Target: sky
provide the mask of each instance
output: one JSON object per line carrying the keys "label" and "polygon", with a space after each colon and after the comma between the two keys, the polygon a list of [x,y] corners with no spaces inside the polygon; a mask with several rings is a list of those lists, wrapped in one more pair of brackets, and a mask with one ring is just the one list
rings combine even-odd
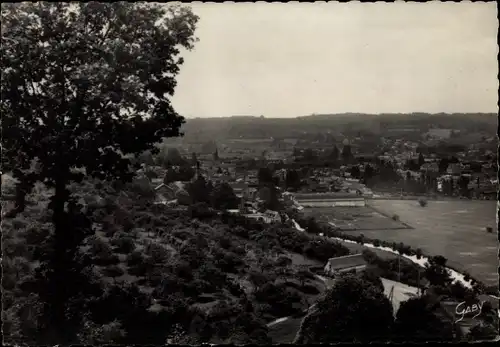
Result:
{"label": "sky", "polygon": [[192,11],[200,17],[196,33],[199,40],[192,51],[182,53],[185,60],[178,77],[178,85],[172,102],[178,112],[188,118],[201,117],[222,117],[242,115],[273,117],[295,117],[318,113],[333,113],[488,112],[498,112],[497,104],[498,92],[497,33],[498,27],[496,2],[424,3],[258,3],[191,3]]}

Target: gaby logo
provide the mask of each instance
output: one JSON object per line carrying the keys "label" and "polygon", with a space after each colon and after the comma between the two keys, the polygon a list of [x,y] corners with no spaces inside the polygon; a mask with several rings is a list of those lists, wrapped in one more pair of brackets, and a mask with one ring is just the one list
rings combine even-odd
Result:
{"label": "gaby logo", "polygon": [[466,305],[466,301],[459,303],[456,308],[456,314],[461,316],[457,321],[456,319],[455,323],[460,322],[464,318],[466,314],[471,313],[473,313],[478,312],[471,318],[476,318],[481,312],[484,302],[479,302],[476,304],[470,305]]}

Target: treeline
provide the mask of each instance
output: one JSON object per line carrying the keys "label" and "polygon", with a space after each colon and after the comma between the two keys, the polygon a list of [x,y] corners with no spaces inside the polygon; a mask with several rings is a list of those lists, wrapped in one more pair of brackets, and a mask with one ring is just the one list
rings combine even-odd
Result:
{"label": "treeline", "polygon": [[183,127],[187,139],[198,139],[202,137],[208,140],[215,138],[281,138],[308,138],[308,134],[325,133],[332,131],[355,134],[360,131],[367,133],[383,134],[390,127],[395,128],[414,127],[421,133],[427,131],[430,124],[443,128],[451,128],[472,131],[483,131],[494,134],[491,127],[496,125],[496,113],[486,114],[476,113],[474,114],[412,114],[370,115],[366,114],[316,115],[294,118],[241,117],[202,119],[189,119]]}

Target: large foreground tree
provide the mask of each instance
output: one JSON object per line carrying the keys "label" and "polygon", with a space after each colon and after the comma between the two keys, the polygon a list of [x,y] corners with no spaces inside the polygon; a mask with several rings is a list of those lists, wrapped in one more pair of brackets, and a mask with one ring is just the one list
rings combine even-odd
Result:
{"label": "large foreground tree", "polygon": [[367,281],[361,277],[347,275],[338,279],[332,289],[328,290],[322,299],[317,303],[317,310],[309,315],[307,319],[303,322],[298,343],[313,343],[366,342],[364,343],[387,341],[391,339],[391,330],[393,322],[393,309],[390,302],[381,290],[380,286],[373,285],[373,280]]}
{"label": "large foreground tree", "polygon": [[50,306],[52,327],[63,329],[65,306],[68,293],[64,291],[65,270],[72,257],[68,244],[74,242],[65,205],[71,199],[67,187],[72,181],[80,182],[85,176],[111,180],[131,180],[134,173],[128,158],[149,150],[155,155],[158,151],[155,145],[165,137],[179,136],[183,118],[175,112],[169,100],[176,85],[175,78],[182,63],[181,49],[191,50],[195,42],[194,32],[198,18],[187,7],[125,2],[104,3],[22,2],[1,5],[1,62],[2,68],[1,91],[2,169],[13,173],[18,180],[23,194],[29,193],[35,182],[42,182],[54,191],[50,206],[54,228],[54,254],[51,265],[53,289]]}

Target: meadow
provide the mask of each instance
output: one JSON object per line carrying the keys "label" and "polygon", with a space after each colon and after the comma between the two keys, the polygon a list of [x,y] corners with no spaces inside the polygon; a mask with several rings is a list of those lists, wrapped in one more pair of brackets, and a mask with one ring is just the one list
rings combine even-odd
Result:
{"label": "meadow", "polygon": [[391,219],[392,215],[386,215],[383,212],[377,211],[367,205],[366,207],[324,207],[304,208],[304,217],[314,217],[319,222],[328,223],[332,223],[341,230],[356,230],[360,231],[365,230],[394,229],[404,229],[409,227],[400,221]]}
{"label": "meadow", "polygon": [[498,285],[498,242],[496,233],[486,233],[486,227],[491,227],[496,231],[496,201],[430,201],[426,207],[420,207],[417,201],[409,200],[373,200],[368,203],[376,210],[387,215],[398,215],[400,221],[410,225],[413,229],[387,229],[383,228],[368,230],[347,230],[343,232],[353,235],[363,234],[368,238],[377,239],[393,242],[402,242],[414,248],[421,248],[425,254],[436,255],[442,255],[448,259],[448,265],[460,271],[467,271],[474,277],[488,285]]}

